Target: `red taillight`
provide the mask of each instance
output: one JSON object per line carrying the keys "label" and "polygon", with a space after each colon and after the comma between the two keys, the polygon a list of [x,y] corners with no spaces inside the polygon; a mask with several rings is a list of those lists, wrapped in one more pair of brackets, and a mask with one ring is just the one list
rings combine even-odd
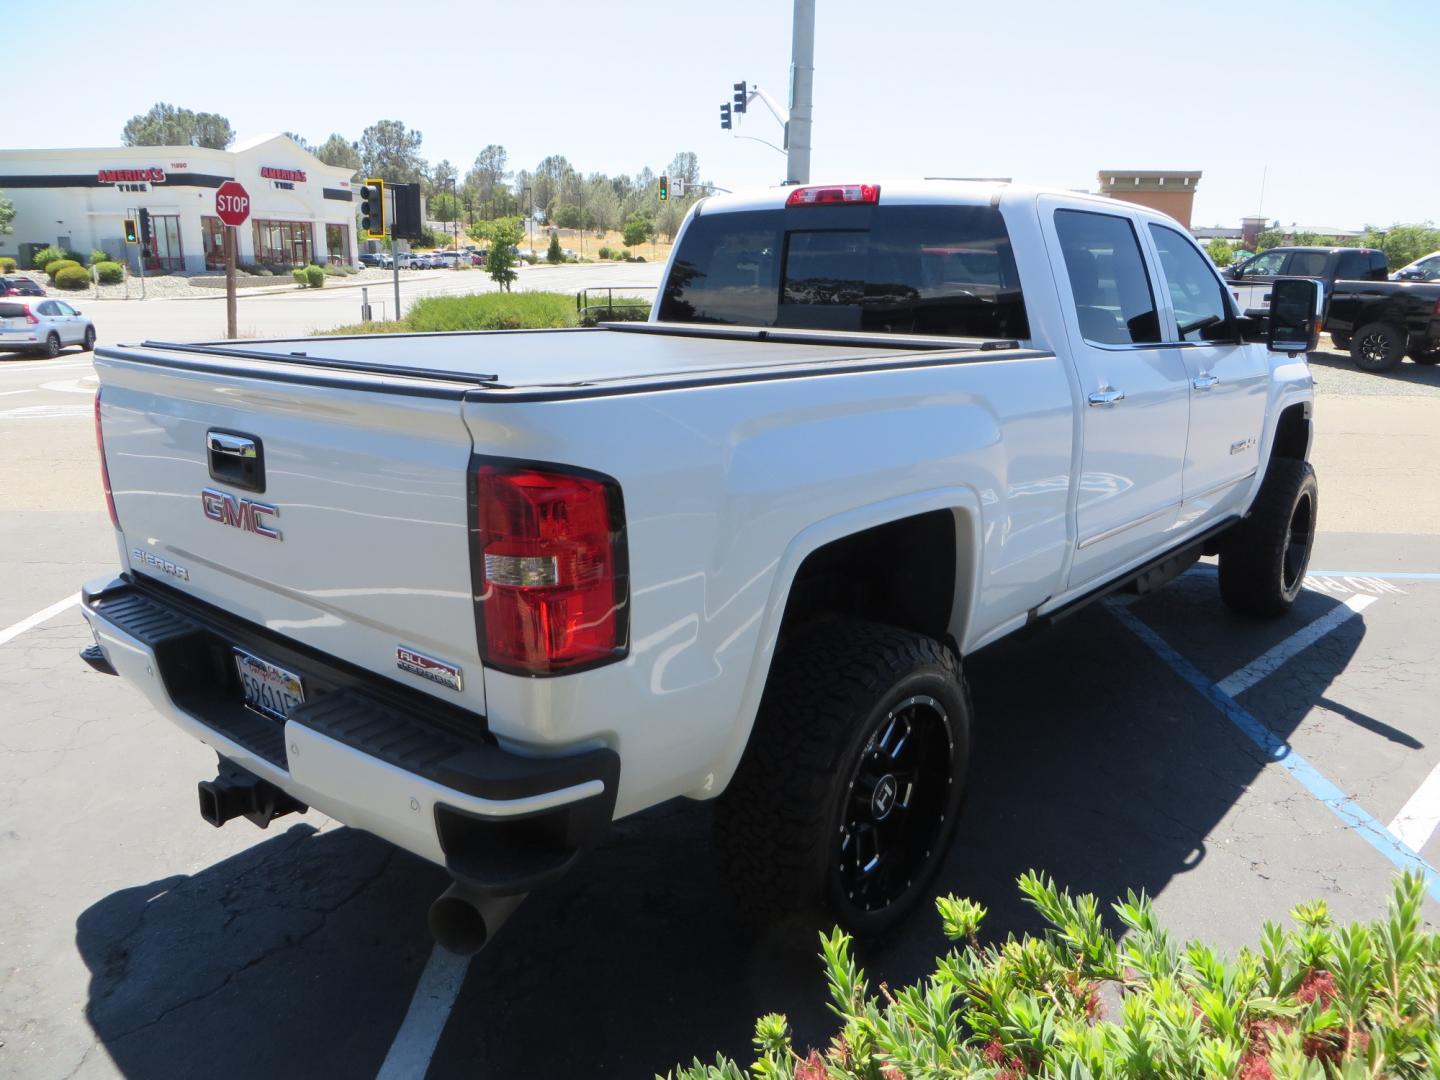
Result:
{"label": "red taillight", "polygon": [[[24,306],[24,313],[27,323],[34,325],[38,325],[40,321],[32,312],[28,304]],[[97,411],[98,409],[98,394],[97,396]]]}
{"label": "red taillight", "polygon": [[108,513],[113,526],[118,529],[119,524],[108,471],[101,420],[101,393],[97,390],[94,401],[95,433],[102,476],[102,481]]}
{"label": "red taillight", "polygon": [[525,674],[550,674],[614,660],[624,656],[628,633],[628,570],[623,538],[624,522],[619,487],[613,480],[588,474],[506,465],[480,464],[475,473],[478,572],[480,578],[481,654],[488,665]]}
{"label": "red taillight", "polygon": [[815,186],[796,187],[787,198],[786,207],[845,203],[868,204],[879,203],[880,185],[864,184],[853,185]]}

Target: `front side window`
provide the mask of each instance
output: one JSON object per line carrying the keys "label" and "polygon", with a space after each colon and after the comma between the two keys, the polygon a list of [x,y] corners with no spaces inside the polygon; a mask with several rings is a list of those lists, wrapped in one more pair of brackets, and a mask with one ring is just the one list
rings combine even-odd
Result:
{"label": "front side window", "polygon": [[1256,256],[1243,266],[1243,272],[1244,276],[1278,275],[1280,272],[1288,253],[1276,251],[1272,251]]}
{"label": "front side window", "polygon": [[60,301],[53,302],[58,314],[66,316],[72,316],[78,314],[70,305]]}
{"label": "front side window", "polygon": [[1152,344],[1161,341],[1159,318],[1146,269],[1132,224],[1127,218],[1094,212],[1061,209],[1055,212],[1055,227],[1072,290],[1081,334],[1088,342],[1117,345]]}
{"label": "front side window", "polygon": [[1228,323],[1230,310],[1226,292],[1208,262],[1190,241],[1169,227],[1151,224],[1150,229],[1158,254],[1181,340],[1190,341],[1226,340],[1232,337]]}
{"label": "front side window", "polygon": [[882,204],[873,208],[799,208],[697,216],[686,229],[660,304],[661,320],[963,337],[1028,339],[1029,331],[1019,279],[1004,221],[997,209],[987,206]]}
{"label": "front side window", "polygon": [[1415,268],[1419,273],[1422,280],[1428,281],[1440,278],[1440,255],[1420,261]]}

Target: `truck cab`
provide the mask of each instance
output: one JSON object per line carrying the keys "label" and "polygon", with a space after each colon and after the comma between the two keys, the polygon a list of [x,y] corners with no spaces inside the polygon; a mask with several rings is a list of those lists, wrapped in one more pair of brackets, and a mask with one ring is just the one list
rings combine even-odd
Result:
{"label": "truck cab", "polygon": [[1376,249],[1301,246],[1272,248],[1231,266],[1224,273],[1232,295],[1242,310],[1268,309],[1272,284],[1278,277],[1306,277],[1322,281],[1325,287],[1323,293],[1328,296],[1336,280],[1386,280],[1388,264],[1384,253]]}

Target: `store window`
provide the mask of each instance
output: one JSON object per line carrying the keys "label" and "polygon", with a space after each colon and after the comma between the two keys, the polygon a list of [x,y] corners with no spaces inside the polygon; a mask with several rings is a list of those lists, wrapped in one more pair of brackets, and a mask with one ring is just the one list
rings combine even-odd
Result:
{"label": "store window", "polygon": [[151,246],[146,259],[147,270],[167,271],[185,270],[178,215],[161,215],[151,214]]}
{"label": "store window", "polygon": [[218,217],[204,216],[202,220],[202,236],[206,270],[223,270],[225,266],[223,224]]}
{"label": "store window", "polygon": [[303,266],[313,261],[313,243],[311,225],[305,222],[262,220],[256,219],[253,223],[254,245],[256,262],[273,270]]}
{"label": "store window", "polygon": [[349,226],[342,224],[327,224],[325,228],[326,232],[326,246],[330,263],[349,263],[351,259],[351,251],[349,239]]}

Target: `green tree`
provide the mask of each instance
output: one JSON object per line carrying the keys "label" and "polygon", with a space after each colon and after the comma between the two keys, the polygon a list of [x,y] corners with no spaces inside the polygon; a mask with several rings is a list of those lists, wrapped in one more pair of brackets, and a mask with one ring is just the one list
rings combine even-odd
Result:
{"label": "green tree", "polygon": [[122,131],[122,146],[195,146],[226,150],[234,140],[234,133],[227,118],[214,113],[198,113],[161,102],[153,106],[147,113],[136,115],[126,122]]}
{"label": "green tree", "polygon": [[1206,249],[1211,259],[1217,267],[1223,268],[1229,265],[1234,259],[1234,254],[1237,249],[1228,241],[1222,238],[1214,238],[1206,245]]}
{"label": "green tree", "polygon": [[601,174],[592,174],[586,184],[583,215],[583,226],[600,234],[615,227],[619,220],[620,200],[614,189],[611,179]]}
{"label": "green tree", "polygon": [[483,205],[496,200],[497,191],[503,190],[506,182],[510,176],[508,169],[508,156],[504,147],[497,144],[489,144],[480,151],[465,178],[465,186],[472,189],[476,200]]}
{"label": "green tree", "polygon": [[432,195],[428,201],[429,218],[446,223],[459,219],[461,211],[461,206],[459,198],[447,190]]}
{"label": "green tree", "polygon": [[561,196],[562,188],[569,174],[573,174],[574,170],[564,155],[549,155],[540,162],[535,171],[532,185],[533,189],[534,205],[548,216],[551,205]]}
{"label": "green tree", "polygon": [[551,217],[552,223],[560,228],[571,229],[579,229],[583,227],[584,215],[580,206],[573,203],[566,203],[556,207]]}
{"label": "green tree", "polygon": [[299,134],[287,131],[282,133],[286,137],[295,143],[301,148],[313,154],[316,148],[310,144]]}
{"label": "green tree", "polygon": [[367,176],[377,176],[394,183],[420,183],[424,177],[426,163],[419,153],[422,142],[422,132],[408,129],[404,123],[396,120],[382,120],[364,130],[358,147],[363,170]]}
{"label": "green tree", "polygon": [[1385,230],[1368,230],[1363,240],[1365,246],[1378,248],[1385,253],[1391,271],[1397,270],[1423,256],[1440,250],[1440,230],[1435,227],[1433,222],[1428,221],[1421,224],[1396,224]]}
{"label": "green tree", "polygon": [[650,218],[637,211],[626,220],[622,232],[623,244],[627,247],[633,247],[644,243],[653,234],[653,224]]}
{"label": "green tree", "polygon": [[0,191],[0,235],[5,235],[13,232],[13,222],[15,211],[13,203],[4,193]]}
{"label": "green tree", "polygon": [[700,182],[700,176],[697,155],[693,152],[687,152],[676,153],[669,166],[667,174],[671,179],[672,188],[677,180],[683,181],[687,189],[696,185]]}
{"label": "green tree", "polygon": [[517,275],[515,269],[517,258],[514,249],[524,234],[523,222],[517,217],[505,217],[477,224],[473,231],[490,244],[486,262],[486,272],[503,289],[509,292]]}
{"label": "green tree", "polygon": [[322,145],[313,151],[318,158],[326,164],[331,166],[350,169],[358,173],[362,164],[360,153],[356,144],[337,133],[332,133]]}
{"label": "green tree", "polygon": [[552,264],[556,264],[564,262],[565,258],[559,239],[558,232],[552,231],[550,235],[550,239],[547,251],[546,260]]}

